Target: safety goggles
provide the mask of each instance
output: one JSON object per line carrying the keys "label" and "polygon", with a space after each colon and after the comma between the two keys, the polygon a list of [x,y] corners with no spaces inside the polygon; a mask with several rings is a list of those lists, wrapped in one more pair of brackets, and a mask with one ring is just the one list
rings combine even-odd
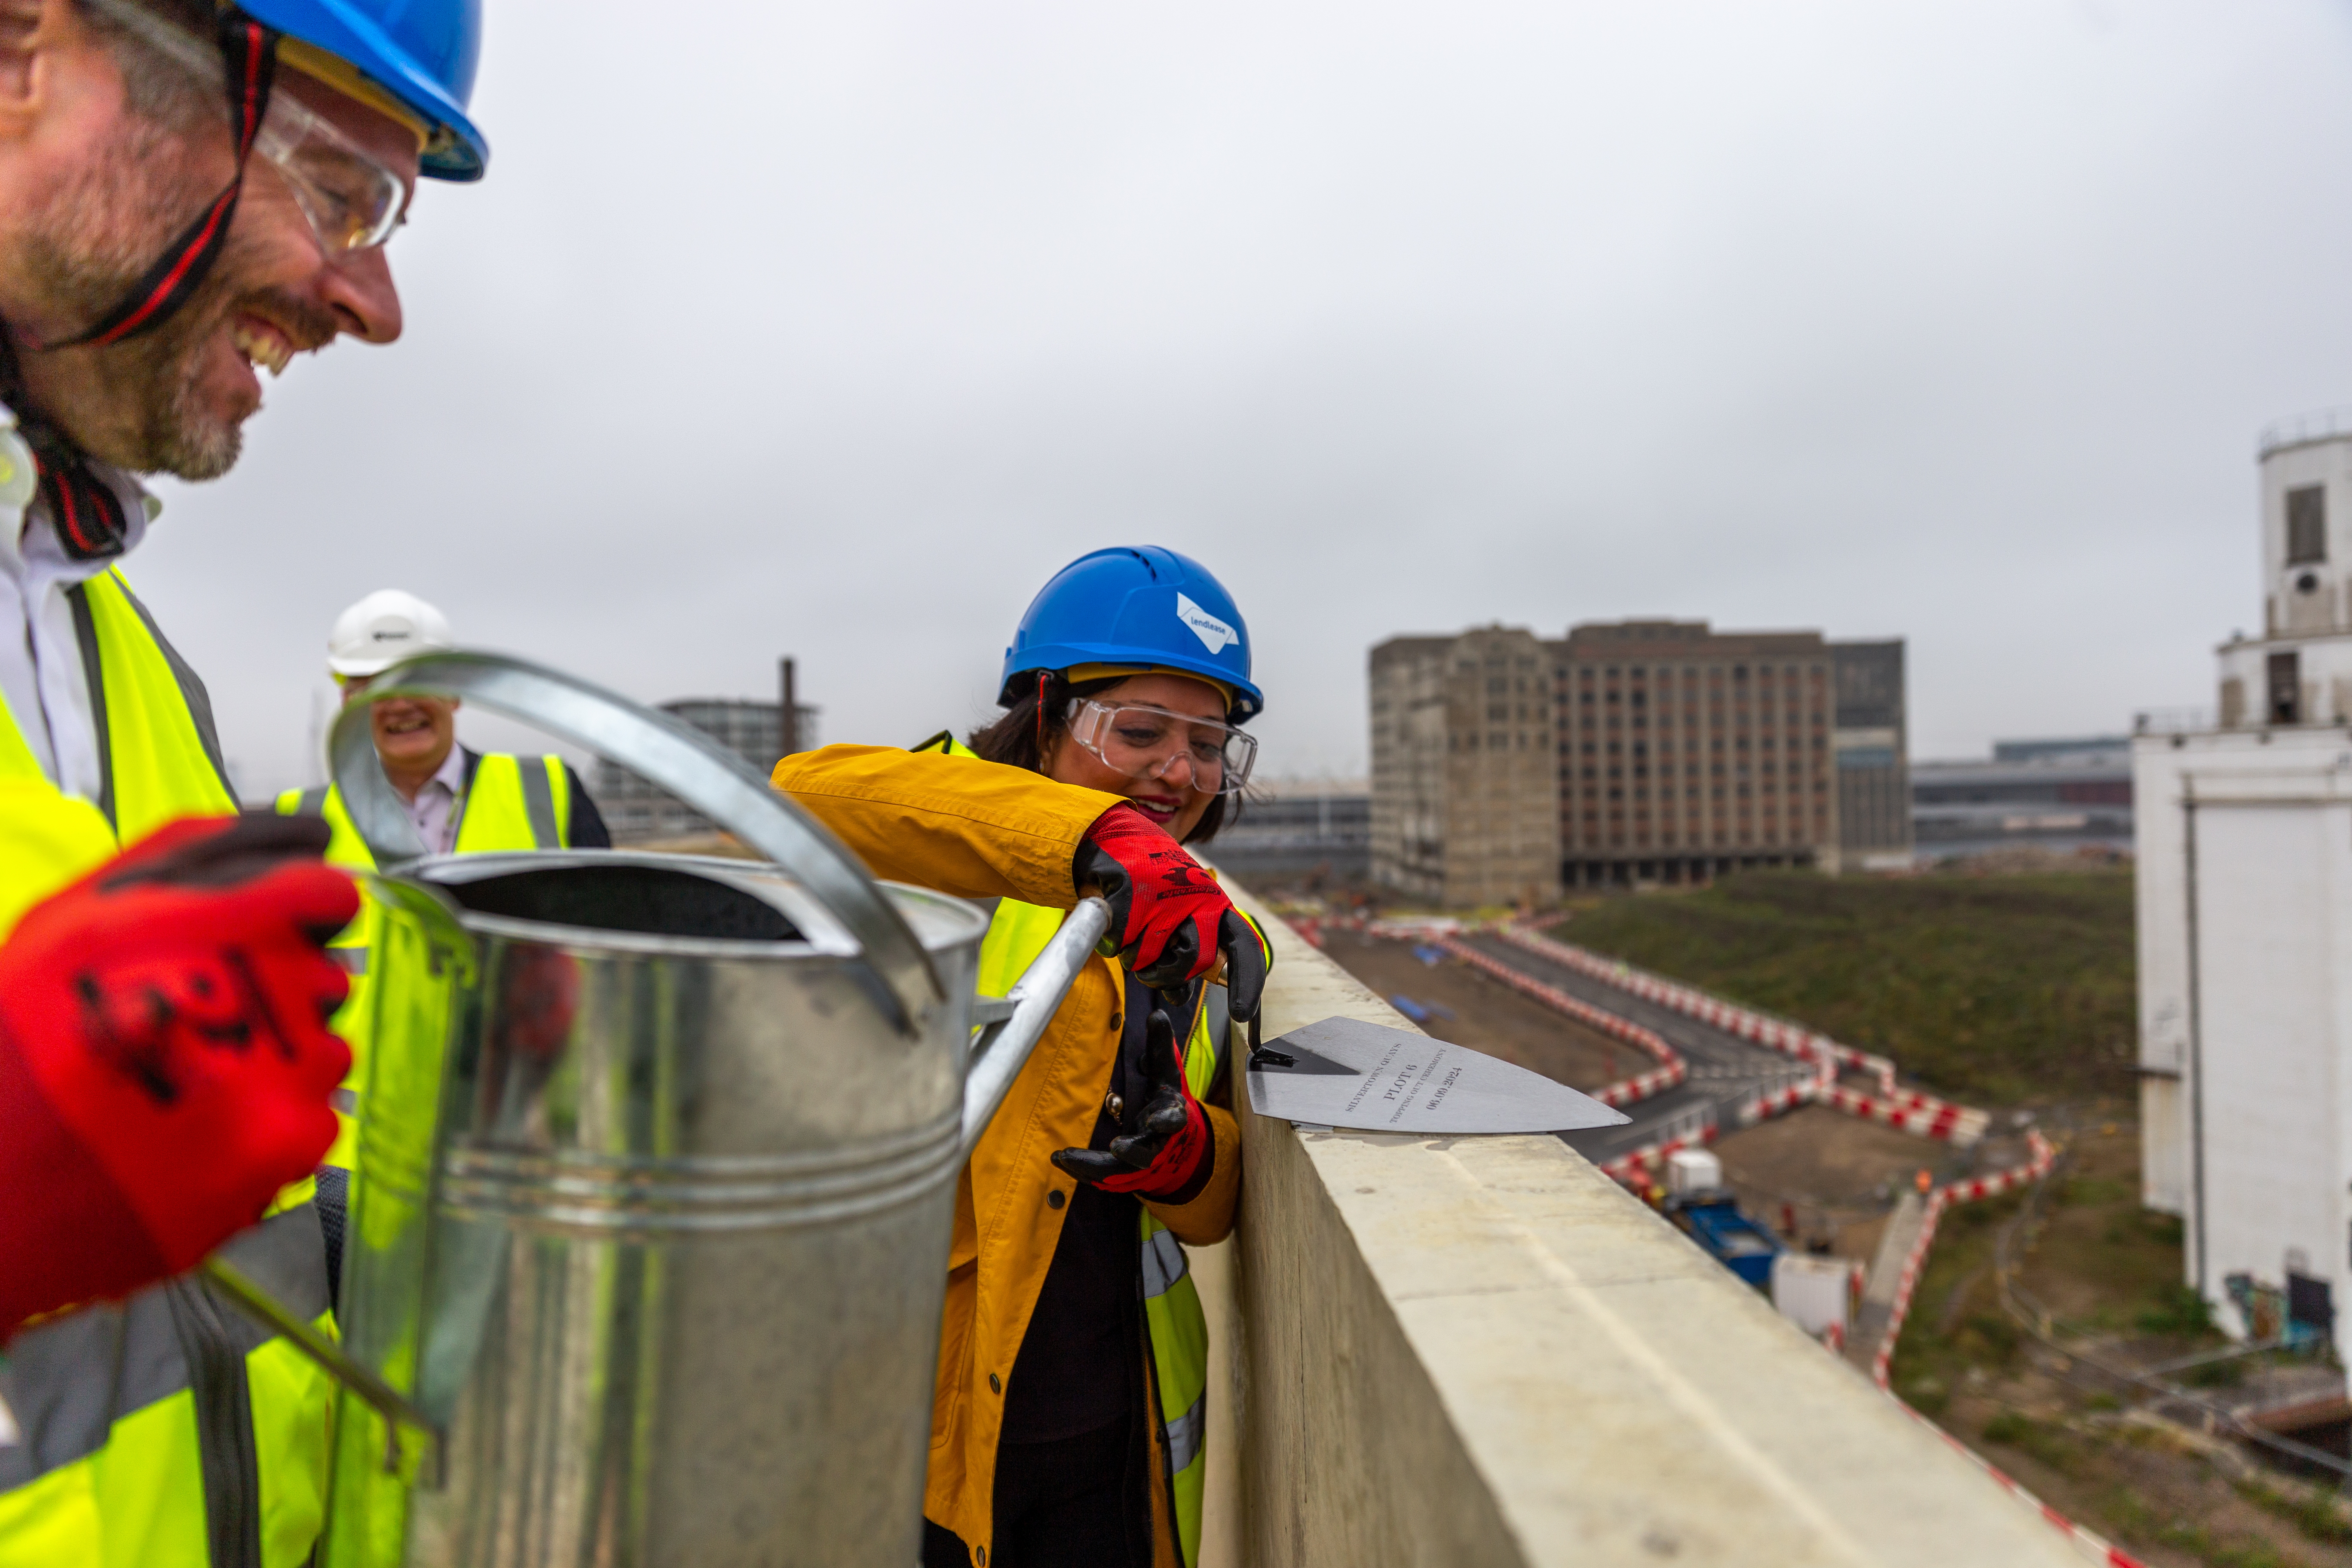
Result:
{"label": "safety goggles", "polygon": [[1232,725],[1150,706],[1073,698],[1066,711],[1070,737],[1113,771],[1128,777],[1185,784],[1207,794],[1234,794],[1244,787],[1255,764],[1256,740]]}
{"label": "safety goggles", "polygon": [[[323,252],[331,259],[383,246],[404,220],[413,184],[286,90],[272,90],[252,146],[283,179],[308,220]],[[96,8],[215,92],[223,86],[223,63],[217,50],[129,0],[89,0]]]}

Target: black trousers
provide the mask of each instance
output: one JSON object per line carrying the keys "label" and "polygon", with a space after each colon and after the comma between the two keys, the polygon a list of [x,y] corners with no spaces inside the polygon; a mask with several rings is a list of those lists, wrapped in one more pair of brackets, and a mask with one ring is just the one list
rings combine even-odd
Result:
{"label": "black trousers", "polygon": [[[1133,1507],[1143,1500],[1130,1497],[1130,1432],[1128,1421],[1100,1430],[1054,1442],[999,1445],[993,1493],[994,1546],[985,1568],[1150,1568],[1148,1540],[1138,1560]],[[952,1532],[926,1520],[922,1568],[978,1568],[974,1553]]]}

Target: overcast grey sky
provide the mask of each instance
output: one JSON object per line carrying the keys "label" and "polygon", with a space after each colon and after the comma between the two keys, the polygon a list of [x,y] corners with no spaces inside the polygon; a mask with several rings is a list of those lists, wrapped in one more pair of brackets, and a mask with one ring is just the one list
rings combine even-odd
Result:
{"label": "overcast grey sky", "polygon": [[1997,736],[2117,730],[2136,707],[2210,703],[2210,645],[2258,618],[2253,438],[2267,420],[2352,398],[2352,0],[2001,0],[1486,5],[714,3],[656,16],[606,0],[493,0],[477,109],[495,150],[485,184],[425,189],[394,252],[410,331],[393,349],[339,346],[278,382],[229,479],[180,488],[131,574],[207,680],[248,792],[304,778],[326,627],[352,598],[393,584],[440,602],[465,639],[567,666],[641,699],[770,693],[777,654],[795,653],[827,739],[902,742],[983,715],[1013,624],[1051,571],[1097,544],[1161,542],[1203,559],[1237,595],[1255,637],[1269,774],[1362,769],[1366,648],[1393,633],[1661,615],[1910,639],[1914,754],[1969,754]]}

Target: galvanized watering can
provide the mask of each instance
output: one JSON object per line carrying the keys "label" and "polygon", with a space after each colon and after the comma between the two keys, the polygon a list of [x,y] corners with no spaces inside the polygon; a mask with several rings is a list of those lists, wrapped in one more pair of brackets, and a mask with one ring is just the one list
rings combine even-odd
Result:
{"label": "galvanized watering can", "polygon": [[506,658],[463,652],[417,657],[380,676],[369,694],[456,696],[592,747],[676,794],[769,858],[767,863],[626,852],[426,857],[375,758],[365,703],[345,709],[330,740],[335,776],[353,821],[385,870],[371,889],[385,910],[369,960],[375,999],[341,1300],[341,1348],[303,1336],[344,1377],[322,1568],[502,1568],[908,1564],[916,1562],[940,1321],[958,1171],[1108,922],[1099,900],[1085,901],[1006,1001],[971,997],[985,916],[967,902],[871,879],[847,851],[737,757],[687,726],[566,676]]}

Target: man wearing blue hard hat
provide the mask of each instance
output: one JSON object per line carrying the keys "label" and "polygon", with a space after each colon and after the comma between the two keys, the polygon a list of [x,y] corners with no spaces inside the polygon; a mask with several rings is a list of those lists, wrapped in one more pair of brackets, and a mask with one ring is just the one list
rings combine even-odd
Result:
{"label": "man wearing blue hard hat", "polygon": [[204,689],[121,574],[159,510],[134,475],[214,479],[231,468],[261,396],[259,375],[346,336],[387,344],[403,325],[384,245],[404,221],[417,178],[478,179],[488,148],[467,113],[480,36],[477,0],[0,0],[0,1565],[297,1568],[313,1554],[326,1480],[328,1384],[289,1345],[249,1326],[181,1272],[217,1247],[285,1302],[322,1316],[329,1306],[324,1236],[307,1178],[336,1133],[330,1100],[349,1055],[324,1025],[346,984],[323,946],[357,908],[349,880],[322,865],[323,822],[237,812]]}

